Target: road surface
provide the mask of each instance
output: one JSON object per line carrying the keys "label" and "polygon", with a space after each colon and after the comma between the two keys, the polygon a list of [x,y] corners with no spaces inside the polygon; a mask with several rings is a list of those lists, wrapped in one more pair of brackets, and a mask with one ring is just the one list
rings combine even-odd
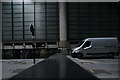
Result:
{"label": "road surface", "polygon": [[9,79],[7,80],[51,80],[49,79],[56,80],[72,80],[70,79],[77,80],[101,80],[97,78],[89,72],[81,67],[77,64],[75,63],[71,60],[65,56],[66,55],[62,53],[58,53],[41,62],[31,67],[16,75]]}

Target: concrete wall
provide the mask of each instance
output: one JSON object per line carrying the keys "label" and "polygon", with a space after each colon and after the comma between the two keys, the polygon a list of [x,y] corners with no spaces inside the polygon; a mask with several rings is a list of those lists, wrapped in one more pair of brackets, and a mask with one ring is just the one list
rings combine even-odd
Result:
{"label": "concrete wall", "polygon": [[2,4],[0,0],[0,80],[1,80],[2,76],[2,60],[1,62],[2,54]]}

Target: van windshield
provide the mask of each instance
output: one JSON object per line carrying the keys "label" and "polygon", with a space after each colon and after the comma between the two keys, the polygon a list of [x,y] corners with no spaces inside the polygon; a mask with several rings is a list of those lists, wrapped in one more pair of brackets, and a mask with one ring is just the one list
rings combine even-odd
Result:
{"label": "van windshield", "polygon": [[79,47],[85,42],[83,41],[79,43],[78,44],[76,47]]}

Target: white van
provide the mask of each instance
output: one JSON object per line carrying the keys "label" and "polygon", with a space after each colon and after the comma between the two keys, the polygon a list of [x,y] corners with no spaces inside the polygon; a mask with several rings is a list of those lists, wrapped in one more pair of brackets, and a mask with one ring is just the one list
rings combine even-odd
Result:
{"label": "white van", "polygon": [[115,37],[108,37],[106,38],[88,38],[84,40],[83,41],[83,42],[76,47],[77,48],[72,49],[71,56],[74,57],[82,58],[85,57],[98,57],[103,56],[114,57],[115,53],[118,53],[118,39]]}

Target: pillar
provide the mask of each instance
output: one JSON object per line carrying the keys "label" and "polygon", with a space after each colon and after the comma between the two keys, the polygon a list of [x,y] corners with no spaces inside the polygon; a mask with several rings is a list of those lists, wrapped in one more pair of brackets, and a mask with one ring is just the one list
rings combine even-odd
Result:
{"label": "pillar", "polygon": [[[1,0],[0,1],[0,61],[2,58],[2,45],[3,47],[2,42],[2,4]],[[2,62],[0,62],[0,80],[2,80]]]}
{"label": "pillar", "polygon": [[60,2],[59,5],[59,31],[60,35],[58,36],[60,36],[59,47],[61,47],[65,48],[69,47],[69,43],[67,41],[67,22],[66,9],[66,3],[64,2]]}

